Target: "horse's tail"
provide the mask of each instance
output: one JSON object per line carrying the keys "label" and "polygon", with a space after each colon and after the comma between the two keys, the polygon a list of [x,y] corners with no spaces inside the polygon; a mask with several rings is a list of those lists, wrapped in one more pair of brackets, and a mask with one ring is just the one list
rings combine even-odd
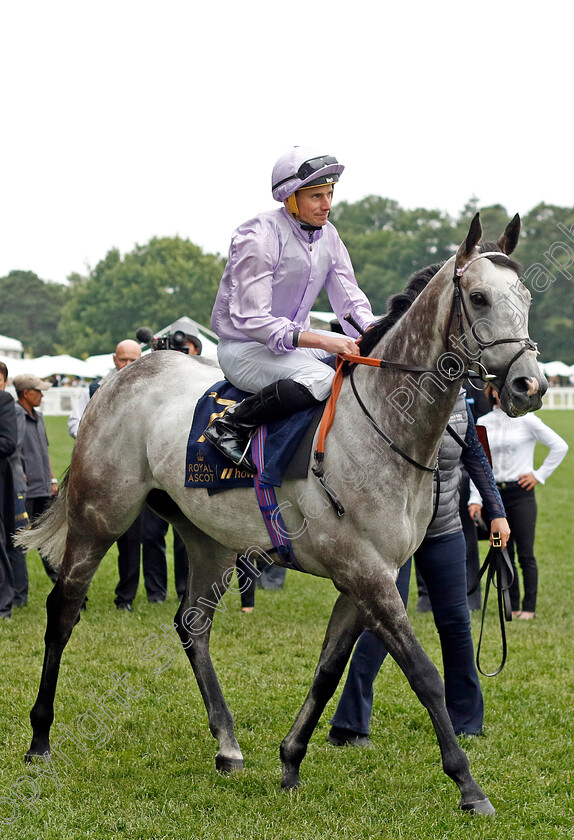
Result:
{"label": "horse's tail", "polygon": [[57,496],[49,507],[35,522],[31,529],[19,531],[14,539],[15,543],[26,551],[37,549],[42,551],[42,555],[55,570],[59,569],[64,555],[68,529],[67,516],[67,490],[69,467],[60,484]]}

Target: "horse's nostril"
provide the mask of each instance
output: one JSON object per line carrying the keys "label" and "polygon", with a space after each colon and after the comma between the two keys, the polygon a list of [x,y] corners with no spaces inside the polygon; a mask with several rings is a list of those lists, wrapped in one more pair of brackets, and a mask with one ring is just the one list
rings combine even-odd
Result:
{"label": "horse's nostril", "polygon": [[540,390],[540,383],[536,377],[518,377],[512,381],[513,390],[527,396],[532,396]]}

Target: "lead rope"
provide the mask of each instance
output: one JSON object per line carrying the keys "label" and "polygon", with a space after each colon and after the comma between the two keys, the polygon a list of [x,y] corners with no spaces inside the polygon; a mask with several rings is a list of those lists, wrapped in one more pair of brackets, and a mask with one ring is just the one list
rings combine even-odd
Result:
{"label": "lead rope", "polygon": [[[487,573],[479,639],[476,656],[476,663],[478,671],[484,676],[493,677],[501,672],[506,662],[507,654],[507,645],[505,627],[505,621],[512,621],[512,613],[510,601],[509,590],[514,578],[514,572],[507,549],[502,547],[499,532],[493,532],[493,545],[492,545],[474,584],[467,594],[471,595],[477,589],[483,574]],[[480,657],[489,590],[491,583],[497,589],[498,613],[501,632],[502,648],[502,656],[500,665],[495,671],[490,673],[483,671],[480,662]]]}

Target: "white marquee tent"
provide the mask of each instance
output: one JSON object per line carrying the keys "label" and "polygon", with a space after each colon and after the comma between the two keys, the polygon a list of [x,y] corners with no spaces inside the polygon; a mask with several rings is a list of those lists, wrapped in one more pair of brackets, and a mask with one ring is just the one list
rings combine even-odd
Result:
{"label": "white marquee tent", "polygon": [[[59,375],[77,377],[90,380],[105,375],[114,368],[113,352],[88,357],[85,361],[66,354],[51,356],[43,356],[31,359],[13,358],[10,351],[18,348],[21,355],[23,345],[15,339],[5,339],[11,344],[0,345],[0,358],[8,367],[10,380],[21,373],[31,373],[43,379],[53,375]],[[217,344],[215,335],[209,330],[193,322],[194,328],[202,342],[202,355],[213,360],[217,360]],[[173,325],[169,325],[154,335],[159,336],[167,334]]]}
{"label": "white marquee tent", "polygon": [[541,363],[542,370],[546,376],[552,376],[569,377],[574,376],[574,365],[569,366],[560,361],[555,361],[547,363]]}

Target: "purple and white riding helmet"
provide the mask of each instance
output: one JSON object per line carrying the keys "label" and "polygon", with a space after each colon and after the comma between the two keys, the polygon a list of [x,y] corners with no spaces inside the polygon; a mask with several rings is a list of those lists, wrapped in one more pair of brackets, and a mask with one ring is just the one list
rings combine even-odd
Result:
{"label": "purple and white riding helmet", "polygon": [[340,164],[334,156],[317,154],[315,150],[302,146],[295,146],[279,157],[273,168],[272,177],[272,193],[275,200],[282,202],[298,190],[306,187],[332,183],[336,183],[344,169],[344,165]]}

